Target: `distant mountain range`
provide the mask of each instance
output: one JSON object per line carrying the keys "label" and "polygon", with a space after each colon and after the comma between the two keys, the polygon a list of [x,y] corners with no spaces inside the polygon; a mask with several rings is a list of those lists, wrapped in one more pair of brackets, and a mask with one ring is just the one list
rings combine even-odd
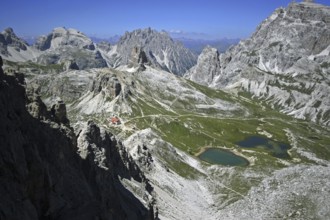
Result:
{"label": "distant mountain range", "polygon": [[[144,29],[139,29],[132,32],[126,32],[124,36],[120,37],[117,43],[114,44],[96,39],[99,43],[93,42],[93,40],[78,30],[60,27],[54,29],[50,34],[38,38],[31,46],[25,41],[16,36],[13,29],[9,28],[3,31],[0,36],[0,46],[2,57],[11,61],[32,61],[42,65],[62,65],[79,69],[83,69],[105,67],[112,67],[116,68],[130,64],[131,54],[134,48],[138,47],[143,49],[151,65],[156,66],[177,75],[182,75],[189,69],[196,64],[197,56],[192,52],[180,43],[175,41],[165,32],[158,32],[150,28]],[[112,41],[116,41],[119,36],[116,36]]]}
{"label": "distant mountain range", "polygon": [[[198,39],[183,37],[179,37],[175,35],[174,36],[170,33],[169,33],[173,40],[180,42],[187,48],[199,55],[206,46],[210,46],[215,48],[220,52],[225,52],[230,46],[238,44],[240,40],[239,38],[232,38],[212,39],[214,40],[208,39]],[[100,37],[91,36],[90,39],[95,43],[105,42],[109,43],[113,45],[118,43],[121,37],[121,35],[115,35],[113,36],[104,38]],[[30,45],[32,45],[37,41],[38,37],[34,36],[22,36],[21,38],[25,41]]]}

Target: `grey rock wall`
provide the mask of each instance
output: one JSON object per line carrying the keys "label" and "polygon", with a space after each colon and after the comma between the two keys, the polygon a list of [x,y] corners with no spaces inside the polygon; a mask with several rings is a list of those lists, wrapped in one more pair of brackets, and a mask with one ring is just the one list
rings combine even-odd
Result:
{"label": "grey rock wall", "polygon": [[[0,67],[0,192],[1,196],[0,205],[0,219],[146,219],[154,219],[153,210],[149,211],[138,199],[121,184],[118,177],[127,178],[133,178],[144,183],[146,193],[152,190],[144,176],[111,134],[103,132],[93,123],[88,123],[85,130],[81,131],[77,138],[72,129],[66,124],[56,122],[52,116],[52,112],[47,111],[44,105],[37,97],[26,99],[26,92],[21,80],[14,76],[4,75]],[[56,111],[55,116],[64,117],[63,103],[60,103]]]}
{"label": "grey rock wall", "polygon": [[118,65],[126,65],[130,63],[131,53],[133,49],[137,47],[142,48],[149,62],[154,66],[165,70],[178,75],[182,75],[189,69],[196,64],[197,57],[191,51],[187,49],[180,43],[173,41],[170,37],[166,32],[158,32],[149,28],[145,29],[139,29],[132,32],[126,32],[124,36],[122,36],[117,44],[116,53],[112,55],[112,63]]}
{"label": "grey rock wall", "polygon": [[312,3],[292,3],[286,8],[280,8],[259,25],[252,36],[227,50],[224,54],[220,54],[219,61],[211,59],[210,49],[206,49],[199,57],[198,64],[187,73],[188,78],[202,84],[217,88],[228,89],[236,88],[241,91],[247,91],[252,95],[267,101],[270,105],[298,118],[310,120],[327,126],[330,125],[330,103],[328,97],[330,90],[330,7]]}

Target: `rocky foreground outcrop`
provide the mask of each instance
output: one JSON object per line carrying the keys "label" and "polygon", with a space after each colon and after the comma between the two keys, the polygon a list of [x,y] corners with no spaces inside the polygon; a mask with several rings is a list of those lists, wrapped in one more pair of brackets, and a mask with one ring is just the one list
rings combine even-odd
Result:
{"label": "rocky foreground outcrop", "polygon": [[5,75],[0,67],[0,192],[1,196],[0,205],[0,219],[154,219],[152,199],[149,203],[149,211],[131,192],[124,188],[119,179],[124,178],[133,179],[140,183],[145,192],[147,198],[152,190],[146,178],[126,152],[122,145],[109,133],[101,129],[92,122],[88,122],[77,137],[67,123],[62,102],[53,107],[53,111],[48,111],[44,105],[34,92],[27,94],[24,87],[24,79],[18,73],[13,76]]}

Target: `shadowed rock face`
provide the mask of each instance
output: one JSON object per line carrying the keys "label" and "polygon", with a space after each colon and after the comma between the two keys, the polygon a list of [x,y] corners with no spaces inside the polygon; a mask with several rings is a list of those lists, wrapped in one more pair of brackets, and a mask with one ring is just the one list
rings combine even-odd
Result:
{"label": "shadowed rock face", "polygon": [[0,53],[6,55],[8,55],[7,47],[10,46],[14,48],[14,49],[18,51],[23,50],[23,51],[27,50],[27,42],[24,41],[16,36],[12,28],[8,28],[1,32],[0,35]]}
{"label": "shadowed rock face", "polygon": [[77,64],[74,60],[67,60],[66,62],[65,60],[64,66],[66,70],[79,70],[79,66]]}
{"label": "shadowed rock face", "polygon": [[0,67],[1,69],[0,74],[4,75],[3,74],[3,69],[2,71],[3,61],[1,55],[0,57]]}
{"label": "shadowed rock face", "polygon": [[145,53],[141,47],[134,47],[132,50],[130,58],[128,67],[133,67],[137,68],[142,71],[146,69],[144,65],[148,63],[148,61],[147,57]]}
{"label": "shadowed rock face", "polygon": [[[26,95],[25,90],[16,77],[4,75],[1,67],[0,69],[0,186],[1,199],[0,204],[0,219],[153,219],[153,213],[149,212],[142,203],[123,187],[118,179],[118,175],[127,178],[133,178],[145,184],[146,192],[151,190],[145,177],[129,157],[122,149],[120,144],[110,134],[100,130],[94,123],[89,122],[78,136],[78,141],[72,129],[66,125],[55,122],[51,112],[46,111],[44,104],[40,102],[38,107],[30,108],[32,116],[25,107],[32,102],[38,102],[38,100],[25,99]],[[63,103],[59,103],[55,116],[63,120]],[[104,154],[95,154],[100,151]],[[82,155],[78,156],[77,151]]]}
{"label": "shadowed rock face", "polygon": [[69,124],[69,121],[67,117],[66,106],[63,102],[63,101],[59,100],[55,105],[54,103],[51,109],[51,112],[54,118],[57,123]]}
{"label": "shadowed rock face", "polygon": [[91,83],[89,91],[94,92],[95,95],[100,93],[101,92],[105,93],[105,95],[112,99],[113,99],[119,95],[122,90],[122,88],[121,84],[118,79],[115,75],[103,74],[98,74],[100,75],[96,76],[92,83]]}

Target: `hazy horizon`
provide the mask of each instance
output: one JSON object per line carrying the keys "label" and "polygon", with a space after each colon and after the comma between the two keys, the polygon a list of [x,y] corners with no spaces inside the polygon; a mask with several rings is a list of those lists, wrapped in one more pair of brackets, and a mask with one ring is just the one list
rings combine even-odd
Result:
{"label": "hazy horizon", "polygon": [[[117,35],[122,35],[127,31],[131,31],[140,28],[145,28],[149,27],[159,31],[164,30],[168,32],[173,36],[195,39],[202,39],[245,38],[251,35],[255,30],[258,24],[268,17],[277,7],[285,7],[293,0],[272,0],[268,1],[256,0],[249,2],[241,0],[235,1],[225,0],[221,2],[214,0],[178,1],[170,0],[162,2],[153,0],[135,1],[130,0],[122,1],[100,1],[96,3],[84,0],[80,1],[75,0],[69,1],[62,0],[45,2],[40,0],[25,1],[13,0],[2,3],[5,9],[0,16],[0,29],[2,30],[8,27],[12,27],[18,36],[24,36],[35,37],[48,34],[56,27],[64,27],[77,29],[91,37],[106,38]],[[317,0],[316,3],[329,5],[328,0]]]}

